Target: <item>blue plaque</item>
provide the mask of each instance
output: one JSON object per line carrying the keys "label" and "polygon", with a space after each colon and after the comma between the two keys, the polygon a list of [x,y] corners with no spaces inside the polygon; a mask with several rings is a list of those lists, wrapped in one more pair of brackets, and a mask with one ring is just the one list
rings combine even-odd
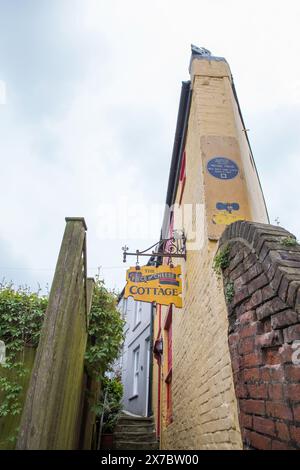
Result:
{"label": "blue plaque", "polygon": [[238,174],[239,170],[238,165],[234,161],[224,157],[216,157],[208,161],[207,165],[207,169],[210,174],[215,177],[219,179],[227,180],[235,178]]}

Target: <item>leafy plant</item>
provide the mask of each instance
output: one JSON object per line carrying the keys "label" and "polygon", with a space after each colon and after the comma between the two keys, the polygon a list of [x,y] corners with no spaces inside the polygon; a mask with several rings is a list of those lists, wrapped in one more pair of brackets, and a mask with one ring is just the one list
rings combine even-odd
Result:
{"label": "leafy plant", "polygon": [[232,282],[228,282],[225,286],[225,298],[227,302],[228,303],[229,303],[233,300],[235,292],[234,289],[234,283]]}
{"label": "leafy plant", "polygon": [[282,238],[281,237],[280,243],[285,246],[287,247],[292,246],[296,246],[298,242],[296,241],[298,240],[290,236]]}
{"label": "leafy plant", "polygon": [[[1,283],[0,288],[0,339],[5,343],[6,351],[6,359],[4,364],[0,365],[0,417],[13,416],[19,415],[22,410],[21,398],[24,385],[22,378],[29,373],[24,364],[24,350],[25,346],[37,347],[44,316],[48,303],[48,297],[32,292],[27,287],[15,289],[12,283]],[[117,301],[117,295],[107,290],[103,281],[97,278],[93,296],[88,333],[88,343],[85,358],[87,373],[97,376],[100,380],[118,356],[123,338],[123,322],[116,307]]]}
{"label": "leafy plant", "polygon": [[103,413],[103,422],[102,433],[112,433],[115,427],[120,413],[122,409],[123,386],[119,378],[116,377],[112,378],[104,378],[102,384],[102,390],[100,399],[100,403],[95,407],[95,412],[100,419]]}
{"label": "leafy plant", "polygon": [[87,371],[92,375],[103,377],[104,372],[110,369],[112,364],[117,358],[120,352],[120,348],[123,340],[123,329],[124,323],[117,308],[117,294],[108,290],[104,285],[104,281],[97,277],[93,295],[88,334],[88,347],[85,355]]}
{"label": "leafy plant", "polygon": [[5,343],[6,349],[6,358],[5,363],[0,366],[3,372],[0,378],[0,392],[1,396],[0,417],[20,414],[21,410],[20,396],[22,388],[19,382],[28,372],[24,365],[24,346],[29,346],[36,347],[39,341],[40,331],[48,301],[46,297],[30,291],[28,287],[19,287],[16,291],[11,283],[2,283],[0,286],[0,339]]}
{"label": "leafy plant", "polygon": [[213,263],[213,268],[216,274],[219,276],[221,275],[221,272],[229,266],[230,248],[228,244],[224,249],[221,250],[215,255]]}

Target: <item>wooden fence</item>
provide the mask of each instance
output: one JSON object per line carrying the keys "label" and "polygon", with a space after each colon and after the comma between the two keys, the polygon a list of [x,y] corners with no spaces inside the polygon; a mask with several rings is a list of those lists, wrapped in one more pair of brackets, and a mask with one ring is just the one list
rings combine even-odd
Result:
{"label": "wooden fence", "polygon": [[94,283],[93,279],[87,278],[86,261],[86,226],[83,218],[66,218],[66,226],[57,263],[44,322],[24,406],[16,449],[68,449],[91,448],[95,423],[95,416],[90,410],[91,400],[95,402],[99,391],[99,386],[86,376],[84,369],[84,358],[88,336],[87,329]]}

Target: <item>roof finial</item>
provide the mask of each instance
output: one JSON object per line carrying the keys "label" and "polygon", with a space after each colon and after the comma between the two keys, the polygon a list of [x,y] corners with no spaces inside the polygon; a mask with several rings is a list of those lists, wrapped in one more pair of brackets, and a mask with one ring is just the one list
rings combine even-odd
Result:
{"label": "roof finial", "polygon": [[211,56],[211,52],[207,49],[203,47],[198,47],[192,44],[191,43],[192,56]]}

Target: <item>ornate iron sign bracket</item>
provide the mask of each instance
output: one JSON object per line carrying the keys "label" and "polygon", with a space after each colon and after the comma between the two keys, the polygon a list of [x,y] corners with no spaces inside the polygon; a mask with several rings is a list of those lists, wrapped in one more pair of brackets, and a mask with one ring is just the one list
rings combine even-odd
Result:
{"label": "ornate iron sign bracket", "polygon": [[[123,262],[126,262],[126,256],[137,256],[137,265],[140,256],[145,256],[158,258],[162,257],[175,258],[182,258],[186,259],[186,239],[184,233],[178,231],[174,231],[174,237],[167,239],[162,239],[148,248],[142,251],[138,250],[134,252],[128,252],[129,249],[126,245],[122,247],[123,253]],[[148,251],[153,250],[150,252]]]}

